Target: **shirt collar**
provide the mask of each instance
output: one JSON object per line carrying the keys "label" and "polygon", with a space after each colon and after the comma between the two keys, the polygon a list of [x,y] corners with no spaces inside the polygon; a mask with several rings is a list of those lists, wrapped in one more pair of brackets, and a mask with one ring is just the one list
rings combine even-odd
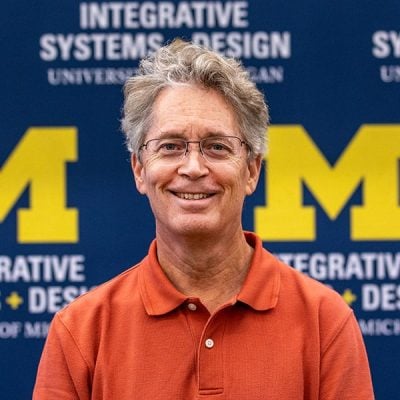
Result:
{"label": "shirt collar", "polygon": [[150,315],[163,315],[173,310],[186,301],[187,297],[176,289],[163,272],[157,257],[157,245],[155,239],[151,244],[149,250],[148,255],[143,261],[139,275],[141,294],[146,312]]}
{"label": "shirt collar", "polygon": [[[245,236],[248,243],[254,248],[254,252],[248,274],[240,291],[236,297],[236,300],[246,304],[252,308],[259,311],[267,310],[276,306],[278,300],[280,285],[280,276],[278,262],[274,256],[273,256],[263,248],[261,239],[251,232],[245,232]],[[156,316],[165,314],[173,310],[189,299],[189,297],[179,292],[168,279],[162,270],[157,258],[157,245],[155,239],[150,246],[148,256],[143,260],[139,274],[141,294],[146,312],[150,315]]]}
{"label": "shirt collar", "polygon": [[278,300],[280,288],[280,275],[278,261],[273,255],[263,248],[261,239],[253,233],[249,232],[245,232],[246,241],[254,248],[251,264],[246,278],[240,291],[237,296],[237,300],[242,302],[259,311],[264,311],[275,307]]}

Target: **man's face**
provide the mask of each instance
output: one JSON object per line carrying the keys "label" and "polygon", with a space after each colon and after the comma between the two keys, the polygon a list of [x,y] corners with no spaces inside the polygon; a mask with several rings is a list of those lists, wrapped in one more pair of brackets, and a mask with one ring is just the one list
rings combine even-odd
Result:
{"label": "man's face", "polygon": [[[208,162],[201,154],[197,144],[190,144],[190,150],[183,159],[175,163],[165,163],[162,158],[152,155],[145,147],[141,152],[141,163],[133,155],[132,164],[137,188],[140,193],[147,195],[156,220],[157,234],[172,236],[178,234],[190,235],[219,234],[229,236],[241,228],[241,217],[244,198],[255,190],[259,174],[261,162],[260,158],[248,161],[246,145],[241,146],[239,156],[215,163]],[[153,110],[153,122],[145,141],[162,137],[176,137],[196,141],[213,135],[241,137],[235,115],[231,107],[217,91],[207,90],[193,85],[165,88],[156,99]]]}

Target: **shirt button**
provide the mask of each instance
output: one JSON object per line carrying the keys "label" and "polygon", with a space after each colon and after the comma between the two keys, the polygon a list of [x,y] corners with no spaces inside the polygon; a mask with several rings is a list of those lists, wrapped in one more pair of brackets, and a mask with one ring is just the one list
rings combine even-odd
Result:
{"label": "shirt button", "polygon": [[188,303],[187,308],[188,306],[188,309],[192,311],[196,311],[197,309],[197,308],[196,304],[192,303]]}
{"label": "shirt button", "polygon": [[210,349],[214,347],[214,342],[213,340],[209,338],[209,340],[208,338],[205,342],[205,346]]}

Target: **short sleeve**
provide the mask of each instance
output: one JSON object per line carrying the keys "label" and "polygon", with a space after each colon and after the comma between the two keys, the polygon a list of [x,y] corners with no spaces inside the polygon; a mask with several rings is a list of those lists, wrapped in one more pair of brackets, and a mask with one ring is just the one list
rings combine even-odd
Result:
{"label": "short sleeve", "polygon": [[70,333],[57,314],[51,324],[39,365],[33,395],[33,400],[90,400],[90,371],[79,349]]}
{"label": "short sleeve", "polygon": [[348,316],[330,341],[322,351],[321,358],[320,400],[373,400],[374,396],[366,351],[358,324],[352,311]]}

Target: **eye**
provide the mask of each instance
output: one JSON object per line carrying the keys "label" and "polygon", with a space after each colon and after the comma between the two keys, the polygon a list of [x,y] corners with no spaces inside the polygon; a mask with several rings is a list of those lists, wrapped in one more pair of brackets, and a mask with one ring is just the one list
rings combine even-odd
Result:
{"label": "eye", "polygon": [[178,147],[176,143],[165,143],[160,146],[160,149],[169,150],[174,150]]}
{"label": "eye", "polygon": [[211,149],[215,151],[221,151],[226,150],[226,146],[225,145],[218,142],[214,142],[216,143],[211,143],[209,147]]}
{"label": "eye", "polygon": [[230,156],[234,151],[233,145],[228,138],[209,138],[203,142],[203,150],[208,156],[213,157],[222,157],[222,158]]}
{"label": "eye", "polygon": [[185,142],[180,140],[168,139],[161,139],[157,144],[156,148],[156,152],[162,155],[173,155],[175,154],[184,152],[186,148]]}

